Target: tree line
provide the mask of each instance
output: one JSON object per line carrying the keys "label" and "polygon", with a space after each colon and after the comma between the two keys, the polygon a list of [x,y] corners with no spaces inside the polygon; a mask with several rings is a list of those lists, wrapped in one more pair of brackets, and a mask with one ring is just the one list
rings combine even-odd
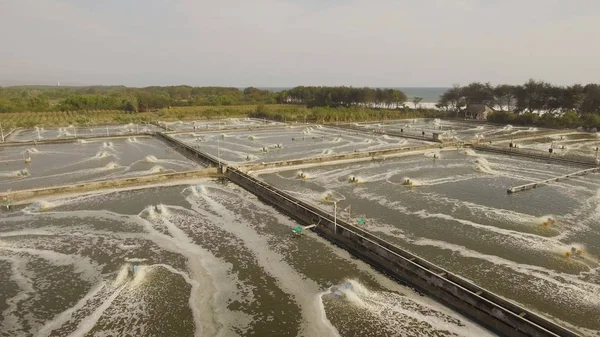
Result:
{"label": "tree line", "polygon": [[489,83],[474,82],[466,86],[454,86],[443,93],[437,105],[438,108],[448,111],[458,112],[462,111],[471,104],[485,104],[499,111],[510,111],[518,114],[540,112],[557,115],[572,111],[581,114],[600,114],[600,84],[591,84],[584,85],[578,84],[568,86],[557,86],[547,82],[534,80],[530,80],[522,85],[512,85],[502,84],[493,86]]}
{"label": "tree line", "polygon": [[268,104],[275,103],[275,95],[269,91],[250,87],[242,90],[231,87],[202,87],[180,86],[133,88],[121,86],[62,87],[42,86],[0,87],[0,112],[76,111],[97,110],[120,110],[128,112],[145,112],[173,106],[211,106]]}
{"label": "tree line", "polygon": [[396,89],[372,88],[365,87],[360,88],[341,86],[334,87],[312,86],[299,86],[291,89],[282,91],[278,93],[276,99],[279,104],[302,104],[308,107],[357,107],[355,106],[370,107],[395,108],[404,106],[407,99],[406,93]]}
{"label": "tree line", "polygon": [[143,88],[130,88],[121,86],[59,87],[49,86],[0,87],[0,112],[72,111],[103,110],[120,110],[128,112],[146,112],[173,106],[217,106],[271,104],[275,103],[286,104],[298,104],[310,107],[350,107],[395,108],[404,107],[407,97],[402,91],[395,89],[371,88],[301,86],[278,92],[273,92],[252,87],[241,89],[230,87],[155,86]]}
{"label": "tree line", "polygon": [[289,106],[275,105],[258,105],[255,112],[249,114],[250,117],[259,118],[264,118],[284,122],[297,122],[302,123],[306,122],[323,123],[339,123],[389,120],[407,118],[441,118],[448,117],[448,113],[444,111],[431,109],[403,109],[399,110],[393,109],[376,109],[358,106],[352,107],[314,107],[310,108],[300,105]]}

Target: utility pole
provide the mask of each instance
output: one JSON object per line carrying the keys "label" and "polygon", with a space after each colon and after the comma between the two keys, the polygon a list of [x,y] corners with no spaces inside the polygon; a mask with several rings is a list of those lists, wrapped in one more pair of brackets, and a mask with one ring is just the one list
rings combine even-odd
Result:
{"label": "utility pole", "polygon": [[337,234],[337,201],[334,201],[334,233]]}
{"label": "utility pole", "polygon": [[218,146],[218,165],[219,169],[221,167],[220,156],[220,137],[219,135],[217,140]]}
{"label": "utility pole", "polygon": [[351,219],[352,219],[351,216],[351,205],[349,205],[340,212],[348,212],[348,221],[351,222],[352,222]]}

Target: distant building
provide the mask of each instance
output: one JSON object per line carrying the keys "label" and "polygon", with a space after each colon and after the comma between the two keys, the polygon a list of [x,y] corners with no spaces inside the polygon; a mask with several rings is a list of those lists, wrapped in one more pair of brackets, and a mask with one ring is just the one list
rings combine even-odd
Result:
{"label": "distant building", "polygon": [[466,118],[470,118],[480,120],[487,120],[489,113],[493,112],[494,110],[487,105],[485,104],[469,104],[464,110]]}

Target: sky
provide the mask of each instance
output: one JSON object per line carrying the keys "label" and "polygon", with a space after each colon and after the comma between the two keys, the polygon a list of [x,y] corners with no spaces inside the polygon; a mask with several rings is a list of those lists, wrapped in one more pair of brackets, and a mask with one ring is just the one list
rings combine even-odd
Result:
{"label": "sky", "polygon": [[150,86],[163,85],[288,87],[299,85],[338,85],[392,87],[444,87],[478,81],[482,82],[518,84],[534,78],[562,85],[600,81],[600,1],[596,0],[0,0],[0,85],[23,84],[57,84]]}

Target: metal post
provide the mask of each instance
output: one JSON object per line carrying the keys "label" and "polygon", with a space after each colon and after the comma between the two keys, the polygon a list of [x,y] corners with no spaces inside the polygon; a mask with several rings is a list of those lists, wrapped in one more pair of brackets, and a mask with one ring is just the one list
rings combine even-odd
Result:
{"label": "metal post", "polygon": [[2,140],[3,143],[4,141],[4,136],[2,126],[0,122],[0,132]]}
{"label": "metal post", "polygon": [[334,201],[334,233],[337,233],[337,203],[338,202]]}
{"label": "metal post", "polygon": [[351,223],[352,218],[351,217],[351,205],[349,205],[348,210],[348,214],[349,220]]}
{"label": "metal post", "polygon": [[139,134],[139,127],[137,126],[139,126],[136,122],[136,134]]}
{"label": "metal post", "polygon": [[73,128],[74,132],[74,137],[77,138],[76,129],[75,125]]}
{"label": "metal post", "polygon": [[106,131],[108,137],[109,135],[108,124],[107,126],[106,124]]}
{"label": "metal post", "polygon": [[218,165],[219,169],[221,167],[220,158],[220,137],[219,135],[217,140],[218,144]]}

